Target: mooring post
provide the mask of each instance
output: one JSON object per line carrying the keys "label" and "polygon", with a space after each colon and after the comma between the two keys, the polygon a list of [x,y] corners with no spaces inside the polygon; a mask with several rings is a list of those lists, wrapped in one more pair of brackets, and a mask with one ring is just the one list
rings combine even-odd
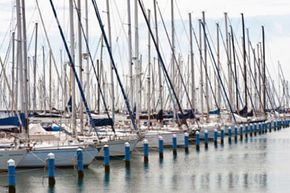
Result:
{"label": "mooring post", "polygon": [[104,145],[103,152],[104,150],[104,156],[103,160],[104,158],[104,163],[105,173],[109,173],[110,171],[110,156],[109,145],[105,144],[107,145]]}
{"label": "mooring post", "polygon": [[218,137],[218,133],[217,129],[214,129],[214,146],[217,147],[217,145],[218,141],[217,143]]}
{"label": "mooring post", "polygon": [[205,149],[208,149],[208,130],[205,130],[204,133],[204,137]]}
{"label": "mooring post", "polygon": [[224,128],[222,126],[220,135],[221,139],[221,145],[225,144],[224,143]]}
{"label": "mooring post", "polygon": [[130,157],[131,159],[130,150],[130,143],[129,142],[125,142],[124,147],[125,145],[125,166],[128,167],[130,166]]}
{"label": "mooring post", "polygon": [[172,139],[172,143],[173,155],[176,156],[177,154],[177,139],[176,134],[173,134]]}
{"label": "mooring post", "polygon": [[189,135],[186,131],[184,134],[184,144],[185,152],[188,153],[189,149]]}
{"label": "mooring post", "polygon": [[199,131],[196,131],[196,150],[199,151],[200,149],[200,136]]}
{"label": "mooring post", "polygon": [[162,160],[163,159],[164,145],[163,137],[161,136],[158,137],[159,141],[159,158]]}
{"label": "mooring post", "polygon": [[77,164],[78,178],[82,179],[84,176],[84,171],[83,156],[83,150],[80,148],[78,148],[77,151]]}
{"label": "mooring post", "polygon": [[232,131],[231,127],[228,127],[228,143],[231,144],[231,141]]}
{"label": "mooring post", "polygon": [[143,147],[144,161],[146,163],[148,163],[149,159],[149,146],[148,141],[149,140],[145,139],[143,141]]}
{"label": "mooring post", "polygon": [[49,187],[53,187],[55,184],[55,155],[53,153],[49,153],[48,156],[48,181]]}
{"label": "mooring post", "polygon": [[16,186],[15,170],[15,161],[13,159],[9,159],[7,162],[8,164],[8,192],[11,193],[15,193],[16,191],[15,184]]}

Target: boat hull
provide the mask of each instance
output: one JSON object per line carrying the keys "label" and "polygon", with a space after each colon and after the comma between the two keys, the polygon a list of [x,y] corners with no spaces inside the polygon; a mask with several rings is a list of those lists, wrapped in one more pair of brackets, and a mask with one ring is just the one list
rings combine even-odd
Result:
{"label": "boat hull", "polygon": [[[56,147],[36,148],[28,152],[20,162],[19,161],[18,167],[21,168],[28,168],[43,167],[47,165],[46,162],[49,153],[53,153],[55,156],[55,166],[58,167],[72,167],[76,166],[77,161],[76,158],[76,152],[79,147],[77,146],[68,146],[64,147]],[[92,163],[92,162],[97,155],[98,153],[98,149],[94,147],[84,147],[83,150],[83,160],[84,166],[87,166]]]}
{"label": "boat hull", "polygon": [[0,170],[2,171],[6,171],[8,168],[7,160],[12,159],[15,161],[15,166],[17,167],[19,163],[20,163],[27,153],[27,151],[23,149],[24,150],[19,149],[21,150],[3,149],[5,150],[0,150]]}

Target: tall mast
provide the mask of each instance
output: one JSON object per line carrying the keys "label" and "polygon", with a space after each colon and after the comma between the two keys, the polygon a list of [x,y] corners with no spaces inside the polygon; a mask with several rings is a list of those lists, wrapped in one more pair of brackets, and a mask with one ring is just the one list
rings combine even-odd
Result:
{"label": "tall mast", "polygon": [[43,64],[43,98],[42,96],[43,100],[43,109],[46,110],[46,78],[45,73],[46,75],[45,60],[45,53],[44,46],[42,46],[42,50]]}
{"label": "tall mast", "polygon": [[[78,25],[78,40],[79,62],[79,75],[80,83],[82,86],[83,88],[83,75],[82,70],[83,72],[82,55],[82,35],[81,24],[81,20],[79,20]],[[84,102],[80,101],[79,107],[80,125],[81,133],[83,133],[83,125],[84,127],[83,120],[83,115],[84,117],[83,108],[83,103]],[[77,3],[77,9],[80,19],[81,17],[81,0],[78,0]]]}
{"label": "tall mast", "polygon": [[238,113],[239,111],[239,103],[238,92],[239,94],[238,87],[238,75],[237,71],[236,56],[235,45],[234,38],[234,34],[232,26],[231,27],[230,25],[231,33],[232,48],[233,58],[234,71],[235,79],[235,88],[236,88],[235,92],[236,102],[236,107]]}
{"label": "tall mast", "polygon": [[[111,93],[112,95],[111,100],[112,98],[111,102],[112,116],[113,123],[115,119],[115,98],[114,85],[113,66],[111,61],[110,63],[110,69],[111,85]],[[106,2],[107,8],[107,12],[108,28],[108,35],[110,47],[110,48],[112,52],[112,41],[111,28],[110,11],[110,6],[109,1],[111,0],[107,0]]]}
{"label": "tall mast", "polygon": [[131,105],[132,107],[133,105],[133,96],[134,91],[133,76],[133,69],[132,52],[132,38],[131,21],[131,5],[130,1],[132,0],[128,0],[127,2],[128,16],[128,43],[129,57],[129,83],[130,87],[129,92],[129,98]]}
{"label": "tall mast", "polygon": [[192,86],[191,84],[192,89],[192,93],[190,94],[192,94],[191,98],[192,102],[191,101],[193,109],[192,109],[194,114],[195,112],[196,107],[195,104],[195,75],[194,62],[193,45],[192,28],[192,20],[191,13],[189,13],[189,23],[190,39],[190,53],[191,75],[191,80]]}
{"label": "tall mast", "polygon": [[[23,89],[23,66],[22,47],[22,28],[21,17],[20,0],[16,0],[16,5],[17,23],[17,62],[17,71],[18,75],[17,82],[17,87],[18,85],[17,92],[18,92],[17,99],[20,98],[19,104],[20,102],[20,108],[23,113],[23,102],[22,102],[24,97],[21,96],[24,96]],[[17,102],[19,101],[17,100],[16,101],[16,106],[18,106]],[[24,130],[22,130],[22,133],[26,131]],[[19,97],[20,96],[22,97]]]}
{"label": "tall mast", "polygon": [[200,95],[201,111],[201,115],[203,116],[204,105],[203,107],[204,100],[203,102],[204,99],[203,96],[204,98],[204,94],[203,91],[204,93],[203,76],[203,64],[202,47],[202,21],[203,20],[199,19],[199,45],[200,45],[199,47],[200,51],[199,49],[200,57]]}
{"label": "tall mast", "polygon": [[[157,60],[158,76],[159,92],[159,98],[158,96],[159,100],[160,108],[161,112],[163,112],[163,94],[162,75],[161,70],[160,59],[157,55]],[[157,11],[156,4],[157,4],[156,0],[153,0],[154,4],[154,12],[155,28],[156,43],[157,51],[159,48],[159,41],[158,28]],[[161,121],[161,124],[163,124],[163,121]]]}
{"label": "tall mast", "polygon": [[[150,78],[151,72],[151,43],[150,32],[148,32],[148,66],[147,83],[147,108],[148,114],[147,112],[148,116],[148,129],[150,126],[150,121],[151,109],[150,111],[151,107],[150,105],[151,91],[150,93],[151,89],[151,76]],[[151,13],[149,9],[148,11],[148,17],[149,25],[152,25],[150,24],[151,18]]]}
{"label": "tall mast", "polygon": [[263,48],[262,50],[263,54],[262,52],[263,57],[262,55],[263,59],[263,68],[262,66],[263,72],[263,76],[262,74],[263,82],[263,107],[265,112],[266,108],[266,69],[265,54],[265,37],[264,26],[262,26],[262,45],[263,43],[262,48]]}
{"label": "tall mast", "polygon": [[220,76],[220,65],[221,67],[220,60],[220,38],[219,34],[220,28],[218,23],[216,24],[217,26],[217,96],[218,108],[221,108],[221,93],[220,82],[218,77]]}
{"label": "tall mast", "polygon": [[138,0],[135,0],[135,21],[135,60],[136,78],[136,97],[135,101],[136,107],[136,122],[138,126],[140,122],[139,117],[139,116],[141,104],[141,76],[139,56],[139,39],[138,22]]}
{"label": "tall mast", "polygon": [[[72,78],[71,81],[71,88],[72,106],[72,115],[71,120],[72,118],[72,123],[73,135],[76,135],[76,104],[75,87],[75,76],[72,71],[72,67],[71,69],[70,72]],[[73,0],[70,0],[69,3],[70,24],[70,52],[72,57],[72,61],[74,64],[75,60],[75,54],[74,37],[74,29],[73,4]],[[72,66],[72,64],[70,65]]]}
{"label": "tall mast", "polygon": [[[15,65],[15,32],[12,32],[12,76],[11,80],[12,90],[12,97],[13,97],[11,109],[16,111],[17,109],[16,102],[15,104],[16,98],[16,93],[15,93],[17,89],[16,87],[15,89],[15,68],[16,70]],[[14,97],[15,95],[15,99]]]}
{"label": "tall mast", "polygon": [[[230,104],[231,105],[233,104],[232,85],[232,77],[230,54],[230,46],[228,30],[228,18],[227,13],[224,13],[225,21],[225,26],[226,42],[226,51],[227,59],[228,75],[228,89]],[[229,119],[232,120],[232,116],[229,116]]]}
{"label": "tall mast", "polygon": [[[205,17],[205,13],[203,10],[202,15],[203,21],[202,21],[204,26],[203,31],[204,35],[203,33],[204,39],[204,63],[205,73],[206,77],[208,75],[207,62],[207,52],[206,35],[206,26],[205,28],[206,24]],[[206,111],[207,109],[206,116],[206,121],[208,121],[209,115],[208,116],[209,110],[209,97],[208,84],[208,80],[209,79],[205,78],[205,91],[206,107]]]}
{"label": "tall mast", "polygon": [[[89,82],[90,76],[89,59],[88,55],[89,51],[87,46],[86,48],[86,55],[87,53],[86,62],[86,88],[85,86],[86,90],[86,95],[88,103],[89,107],[91,103],[90,98],[90,80]],[[89,31],[88,24],[89,26],[88,21],[88,0],[85,0],[85,30],[87,42],[88,46],[89,44]]]}
{"label": "tall mast", "polygon": [[248,104],[247,91],[248,90],[247,85],[247,72],[246,57],[246,49],[245,36],[245,32],[244,17],[243,13],[241,14],[242,18],[242,25],[243,41],[243,57],[244,73],[244,85],[245,83],[244,87],[245,101],[245,105],[246,109],[248,108]]}
{"label": "tall mast", "polygon": [[37,46],[38,30],[38,23],[35,23],[35,49],[34,58],[33,62],[34,60],[33,73],[33,97],[32,101],[33,99],[33,111],[37,110],[36,109],[36,73],[37,57]]}
{"label": "tall mast", "polygon": [[[24,95],[22,95],[23,101],[23,109],[25,114],[25,118],[27,119],[28,113],[28,92],[28,74],[27,67],[28,69],[27,52],[27,41],[26,28],[26,24],[25,7],[25,0],[22,0],[22,13],[23,31],[22,29],[23,37],[23,48],[22,46],[23,54],[23,71],[24,83],[23,81],[24,87],[21,89],[24,89]],[[25,128],[26,130],[26,132],[28,132],[27,128]],[[28,126],[27,124],[26,126]]]}
{"label": "tall mast", "polygon": [[52,67],[51,54],[51,50],[49,50],[49,110],[52,111]]}
{"label": "tall mast", "polygon": [[[176,83],[177,81],[175,74],[175,34],[174,11],[174,0],[171,0],[171,31],[172,29],[171,36],[172,45],[171,52],[172,50],[171,61],[171,72],[173,88],[175,90],[177,87]],[[174,118],[176,117],[176,113],[175,106],[173,106]]]}

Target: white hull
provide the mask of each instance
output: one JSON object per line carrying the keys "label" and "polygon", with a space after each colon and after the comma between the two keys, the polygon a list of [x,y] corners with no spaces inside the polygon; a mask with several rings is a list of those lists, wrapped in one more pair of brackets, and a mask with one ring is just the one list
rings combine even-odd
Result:
{"label": "white hull", "polygon": [[[120,156],[124,156],[125,152],[125,142],[129,142],[130,146],[130,150],[133,151],[138,143],[139,141],[139,139],[135,138],[137,139],[123,140],[115,140],[109,141],[106,143],[103,144],[109,145],[110,156],[115,157]],[[103,157],[103,151],[102,151],[96,156],[99,158]]]}
{"label": "white hull", "polygon": [[15,166],[18,166],[19,163],[24,157],[27,153],[28,152],[24,149],[25,150],[7,149],[1,149],[0,152],[0,171],[7,170],[8,166],[7,162],[9,159],[13,159],[15,162]]}
{"label": "white hull", "polygon": [[[51,153],[55,154],[55,166],[58,167],[71,167],[75,166],[77,162],[76,159],[76,152],[79,147],[80,146],[61,146],[59,147],[42,147],[36,148],[28,152],[18,165],[18,167],[26,168],[39,167],[43,167],[47,165],[46,162],[49,153]],[[85,166],[88,166],[94,159],[97,155],[98,154],[98,150],[94,147],[87,147],[83,148],[83,162]]]}

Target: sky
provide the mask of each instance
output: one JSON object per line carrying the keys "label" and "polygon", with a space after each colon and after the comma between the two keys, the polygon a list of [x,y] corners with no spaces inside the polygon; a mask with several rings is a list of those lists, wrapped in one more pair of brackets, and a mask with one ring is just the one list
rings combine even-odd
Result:
{"label": "sky", "polygon": [[[240,42],[241,36],[241,13],[244,13],[246,26],[250,30],[251,41],[255,44],[261,41],[261,26],[265,25],[266,41],[266,63],[269,69],[270,74],[274,81],[278,82],[278,76],[277,63],[280,61],[286,80],[290,80],[290,67],[289,63],[290,59],[290,29],[289,23],[290,19],[290,14],[289,10],[290,4],[290,0],[204,0],[200,1],[190,0],[174,0],[177,47],[177,52],[184,53],[188,52],[189,48],[188,41],[188,12],[192,13],[193,19],[193,24],[198,34],[197,21],[201,16],[201,12],[205,11],[209,33],[213,37],[215,37],[215,24],[217,22],[224,26],[224,12],[227,12],[237,38]],[[128,62],[127,39],[127,0],[110,0],[112,25],[113,47],[113,52],[122,75],[128,69],[126,66]],[[8,46],[9,34],[15,25],[15,1],[11,0],[1,0],[0,5],[0,43],[0,57],[4,58]],[[59,49],[63,49],[62,44],[53,14],[48,0],[38,0],[51,43],[56,56],[59,56]],[[29,46],[29,53],[32,57],[34,50],[33,39],[34,23],[40,21],[36,7],[35,0],[26,0],[26,5],[27,31]],[[68,0],[54,0],[60,20],[68,41],[69,42]],[[98,45],[100,34],[97,21],[90,0],[89,1],[89,10],[90,45],[94,45]],[[147,55],[147,30],[143,18],[139,11],[140,47],[140,51],[144,56],[144,60],[146,60]],[[170,0],[157,0],[169,34],[171,33],[170,28]],[[168,45],[166,42],[165,31],[161,29],[161,50],[164,55],[166,63],[170,61]],[[47,47],[42,26],[40,26],[38,52],[41,56],[41,44]],[[100,9],[104,23],[106,22],[106,5],[104,0],[96,0]],[[152,9],[153,1],[143,1],[146,9]],[[94,55],[99,55],[100,47],[94,46],[93,51]],[[133,8],[134,2],[131,0],[132,11],[131,15],[134,15]],[[158,26],[162,29],[162,24],[159,19]],[[133,25],[134,19],[131,20]],[[63,60],[67,60],[65,56]]]}

